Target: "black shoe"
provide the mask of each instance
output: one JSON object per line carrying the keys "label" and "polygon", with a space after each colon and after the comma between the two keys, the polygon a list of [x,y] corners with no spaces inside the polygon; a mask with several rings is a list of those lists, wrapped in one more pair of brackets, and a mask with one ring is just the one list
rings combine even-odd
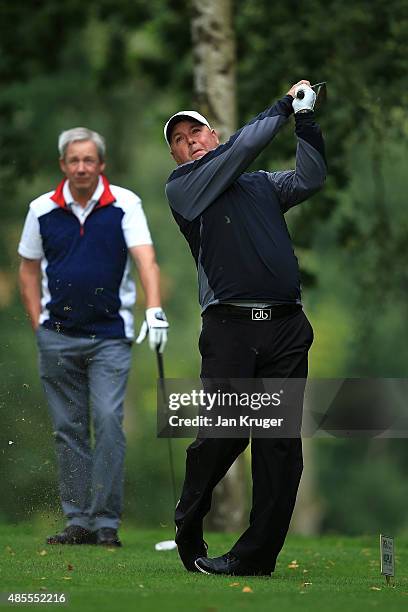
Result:
{"label": "black shoe", "polygon": [[110,547],[120,547],[123,545],[119,539],[117,530],[113,528],[109,528],[105,527],[106,528],[101,528],[96,531],[96,542],[98,545],[102,545]]}
{"label": "black shoe", "polygon": [[186,569],[191,572],[198,572],[198,569],[195,565],[195,560],[200,557],[201,558],[206,558],[207,556],[208,544],[203,540],[194,546],[190,543],[177,543],[178,553],[183,564]]}
{"label": "black shoe", "polygon": [[265,571],[265,570],[250,568],[244,565],[236,556],[231,553],[228,553],[223,556],[211,559],[212,558],[201,557],[195,560],[195,567],[201,572],[207,574],[243,576],[270,576],[270,572]]}
{"label": "black shoe", "polygon": [[58,544],[62,545],[66,544],[70,545],[89,544],[96,544],[96,538],[95,534],[88,530],[80,526],[76,525],[70,525],[65,528],[63,532],[47,537],[46,542],[48,544]]}

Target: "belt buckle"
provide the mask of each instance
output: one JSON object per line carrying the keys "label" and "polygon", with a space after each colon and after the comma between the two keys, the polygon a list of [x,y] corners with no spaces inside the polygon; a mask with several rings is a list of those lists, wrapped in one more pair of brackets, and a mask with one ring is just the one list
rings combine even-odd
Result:
{"label": "belt buckle", "polygon": [[271,309],[257,308],[252,308],[252,320],[257,321],[262,321],[271,320],[272,316],[271,315]]}

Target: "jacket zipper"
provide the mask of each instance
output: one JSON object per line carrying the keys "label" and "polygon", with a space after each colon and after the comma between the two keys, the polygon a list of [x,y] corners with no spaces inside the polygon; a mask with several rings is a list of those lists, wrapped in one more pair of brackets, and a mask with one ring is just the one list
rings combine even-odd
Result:
{"label": "jacket zipper", "polygon": [[[83,237],[85,232],[84,226],[87,218],[85,219],[83,225],[80,220],[72,211],[67,208],[64,209],[70,214],[74,215],[77,219],[80,225],[80,236]],[[94,213],[95,209],[99,208],[97,203],[88,216],[89,216]]]}

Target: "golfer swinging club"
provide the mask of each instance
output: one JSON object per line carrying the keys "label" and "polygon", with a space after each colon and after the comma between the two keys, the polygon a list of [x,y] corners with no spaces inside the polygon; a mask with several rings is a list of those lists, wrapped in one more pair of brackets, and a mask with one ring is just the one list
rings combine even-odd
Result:
{"label": "golfer swinging club", "polygon": [[[189,245],[198,269],[199,296],[202,313],[202,329],[199,345],[202,358],[201,377],[205,379],[236,378],[307,378],[308,352],[313,340],[312,328],[302,309],[298,265],[283,214],[317,192],[325,182],[326,168],[324,145],[320,128],[315,122],[313,110],[316,96],[308,80],[301,80],[281,99],[231,136],[227,143],[220,145],[217,134],[205,117],[194,111],[182,111],[173,115],[165,125],[164,134],[172,155],[178,165],[167,180],[166,191],[173,215]],[[181,496],[175,515],[177,531],[176,540],[180,557],[187,570],[213,574],[242,575],[271,575],[287,533],[303,468],[301,434],[293,438],[253,438],[251,443],[253,492],[253,503],[248,527],[228,553],[216,558],[208,558],[203,535],[203,520],[210,508],[213,489],[248,444],[248,439],[197,438],[187,449],[186,474]],[[295,170],[272,172],[261,171],[246,173],[248,167],[284,125],[294,110],[297,142]],[[262,318],[255,316],[262,310]]]}

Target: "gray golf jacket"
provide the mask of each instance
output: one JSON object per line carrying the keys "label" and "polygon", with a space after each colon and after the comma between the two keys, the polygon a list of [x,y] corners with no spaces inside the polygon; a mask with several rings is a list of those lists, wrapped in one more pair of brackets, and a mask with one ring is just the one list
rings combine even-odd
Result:
{"label": "gray golf jacket", "polygon": [[220,145],[199,159],[181,165],[172,172],[166,185],[166,193],[173,215],[189,245],[198,269],[199,299],[202,311],[213,304],[245,301],[278,304],[299,303],[301,299],[298,264],[284,217],[287,210],[305,200],[321,188],[326,178],[326,164],[323,137],[312,112],[297,113],[295,117],[297,144],[295,170],[272,172],[259,171],[250,173],[244,172],[286,122],[292,111],[292,96],[285,96],[231,136],[227,143]]}

